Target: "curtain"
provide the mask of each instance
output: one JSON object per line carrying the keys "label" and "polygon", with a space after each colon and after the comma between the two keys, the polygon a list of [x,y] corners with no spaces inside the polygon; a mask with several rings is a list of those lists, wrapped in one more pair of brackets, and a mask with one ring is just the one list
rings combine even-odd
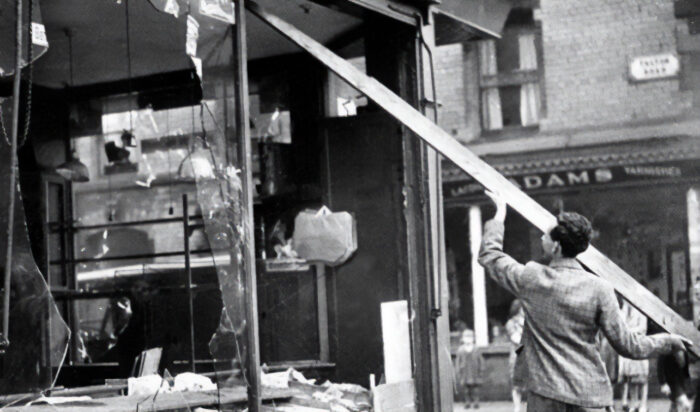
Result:
{"label": "curtain", "polygon": [[522,34],[518,37],[519,47],[519,56],[520,54],[519,62],[520,70],[526,71],[531,70],[537,70],[537,56],[535,44],[535,33],[528,33],[526,34]]}
{"label": "curtain", "polygon": [[484,128],[488,130],[495,130],[503,128],[503,121],[501,104],[500,93],[497,87],[484,89],[482,92],[482,111]]}
{"label": "curtain", "polygon": [[[522,126],[529,126],[538,124],[540,103],[539,88],[537,83],[528,83],[522,85],[520,91],[520,114]],[[520,58],[519,61],[520,70],[527,71],[537,70],[537,56],[535,44],[535,36],[533,32],[527,34],[522,34],[518,37]]]}
{"label": "curtain", "polygon": [[[503,125],[500,94],[498,88],[488,88],[482,90],[482,107],[483,125],[485,129],[490,130],[501,129]],[[489,76],[498,74],[496,54],[496,44],[495,40],[486,40],[479,42],[479,52],[480,72],[481,76]]]}
{"label": "curtain", "polygon": [[479,52],[480,72],[481,76],[496,75],[498,72],[496,57],[496,45],[495,40],[487,40],[479,42]]}
{"label": "curtain", "polygon": [[528,83],[521,85],[520,94],[520,114],[522,126],[529,126],[538,124],[539,116],[540,99],[538,83]]}

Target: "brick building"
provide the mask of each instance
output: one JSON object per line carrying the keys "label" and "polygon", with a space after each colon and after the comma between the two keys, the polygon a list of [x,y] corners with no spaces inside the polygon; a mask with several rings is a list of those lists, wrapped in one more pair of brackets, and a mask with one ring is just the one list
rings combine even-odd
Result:
{"label": "brick building", "polygon": [[[685,317],[699,320],[692,290],[700,275],[698,185],[700,174],[700,36],[697,25],[698,4],[692,1],[654,0],[599,0],[577,3],[560,0],[520,1],[510,13],[502,39],[439,46],[435,63],[440,125],[493,165],[551,211],[574,210],[590,217],[597,231],[593,244]],[[504,354],[508,346],[503,329],[513,297],[490,281],[474,258],[480,242],[481,223],[493,213],[478,184],[448,162],[443,164],[443,183],[450,292],[450,321],[453,332],[468,327],[476,330],[478,344],[484,345],[490,361],[503,367],[489,368],[490,396],[505,396],[508,385]],[[539,257],[539,232],[517,214],[511,213],[506,226],[506,250],[522,262]]]}

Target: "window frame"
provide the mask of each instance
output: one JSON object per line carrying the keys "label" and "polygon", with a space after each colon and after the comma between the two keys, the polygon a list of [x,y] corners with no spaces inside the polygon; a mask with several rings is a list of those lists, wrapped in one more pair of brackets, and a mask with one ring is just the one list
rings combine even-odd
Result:
{"label": "window frame", "polygon": [[[523,132],[529,135],[539,131],[539,122],[546,117],[547,111],[546,97],[544,81],[544,58],[542,36],[542,26],[540,21],[535,18],[533,26],[520,26],[506,27],[503,33],[528,34],[534,34],[537,64],[537,70],[515,70],[511,72],[499,73],[492,75],[482,75],[480,70],[481,64],[481,55],[477,53],[477,63],[479,94],[479,114],[481,133],[482,137],[512,136],[516,134],[519,138]],[[537,125],[504,126],[499,129],[488,129],[485,124],[482,101],[483,91],[487,89],[521,85],[534,82],[538,84],[540,96],[539,118]],[[536,13],[537,7],[533,6],[531,9]],[[500,40],[496,38],[496,48]]]}

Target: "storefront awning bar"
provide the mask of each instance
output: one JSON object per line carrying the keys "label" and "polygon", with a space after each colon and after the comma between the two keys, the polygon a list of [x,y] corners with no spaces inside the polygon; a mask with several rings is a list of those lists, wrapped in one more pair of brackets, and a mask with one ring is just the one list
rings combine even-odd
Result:
{"label": "storefront awning bar", "polygon": [[[489,165],[413,107],[376,80],[368,76],[296,28],[263,9],[254,2],[248,2],[248,9],[262,20],[293,42],[304,49],[355,88],[363,93],[431,146],[488,189],[501,195],[507,203],[543,232],[556,225],[556,217],[514,185]],[[629,301],[638,309],[667,331],[684,336],[694,342],[694,346],[689,349],[700,356],[700,332],[657,297],[599,251],[592,246],[577,258],[594,273],[609,281],[616,291]]]}
{"label": "storefront awning bar", "polygon": [[439,44],[455,43],[480,38],[500,38],[505,21],[512,6],[507,0],[453,0],[425,1],[420,4],[412,5],[392,0],[314,0],[318,3],[326,5],[330,3],[342,7],[344,3],[349,3],[363,9],[371,11],[410,25],[417,25],[424,11],[428,11],[434,14],[436,21],[436,34]]}
{"label": "storefront awning bar", "polygon": [[400,5],[390,0],[340,0],[351,3],[363,8],[383,15],[410,25],[418,24],[416,18],[411,16],[411,13],[401,12],[400,10],[409,8],[411,6]]}
{"label": "storefront awning bar", "polygon": [[[572,148],[501,155],[487,155],[482,158],[506,176],[529,173],[564,171],[576,168],[589,168],[644,164],[673,161],[681,161],[695,159],[700,159],[700,142],[696,137],[678,136],[620,143]],[[443,167],[443,178],[445,182],[473,180],[455,165],[446,163]]]}

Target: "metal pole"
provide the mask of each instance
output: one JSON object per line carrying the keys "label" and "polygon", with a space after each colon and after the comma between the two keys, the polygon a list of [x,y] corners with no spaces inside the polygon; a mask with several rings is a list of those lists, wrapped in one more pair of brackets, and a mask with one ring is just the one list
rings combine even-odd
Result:
{"label": "metal pole", "polygon": [[193,373],[196,372],[195,355],[195,340],[194,321],[193,294],[192,273],[190,261],[189,226],[188,203],[188,198],[187,194],[183,194],[182,198],[183,214],[184,236],[184,252],[185,268],[187,279],[187,288],[190,332],[190,359],[191,369]]}
{"label": "metal pole", "polygon": [[242,182],[242,226],[244,230],[244,238],[242,242],[245,276],[245,294],[247,333],[247,352],[245,372],[248,383],[248,411],[253,412],[259,412],[261,408],[260,375],[260,368],[258,330],[257,292],[254,237],[253,198],[252,167],[249,117],[247,56],[245,0],[236,0],[235,19],[236,30],[234,48],[235,68],[236,133],[238,156],[242,170],[241,178]]}
{"label": "metal pole", "polygon": [[0,343],[0,348],[5,349],[9,344],[9,322],[10,296],[12,265],[15,202],[17,158],[16,154],[17,138],[19,126],[19,112],[21,69],[22,47],[22,0],[16,0],[16,37],[15,66],[13,96],[12,127],[10,141],[10,167],[8,209],[7,244],[4,275],[3,317],[2,334],[2,340]]}

